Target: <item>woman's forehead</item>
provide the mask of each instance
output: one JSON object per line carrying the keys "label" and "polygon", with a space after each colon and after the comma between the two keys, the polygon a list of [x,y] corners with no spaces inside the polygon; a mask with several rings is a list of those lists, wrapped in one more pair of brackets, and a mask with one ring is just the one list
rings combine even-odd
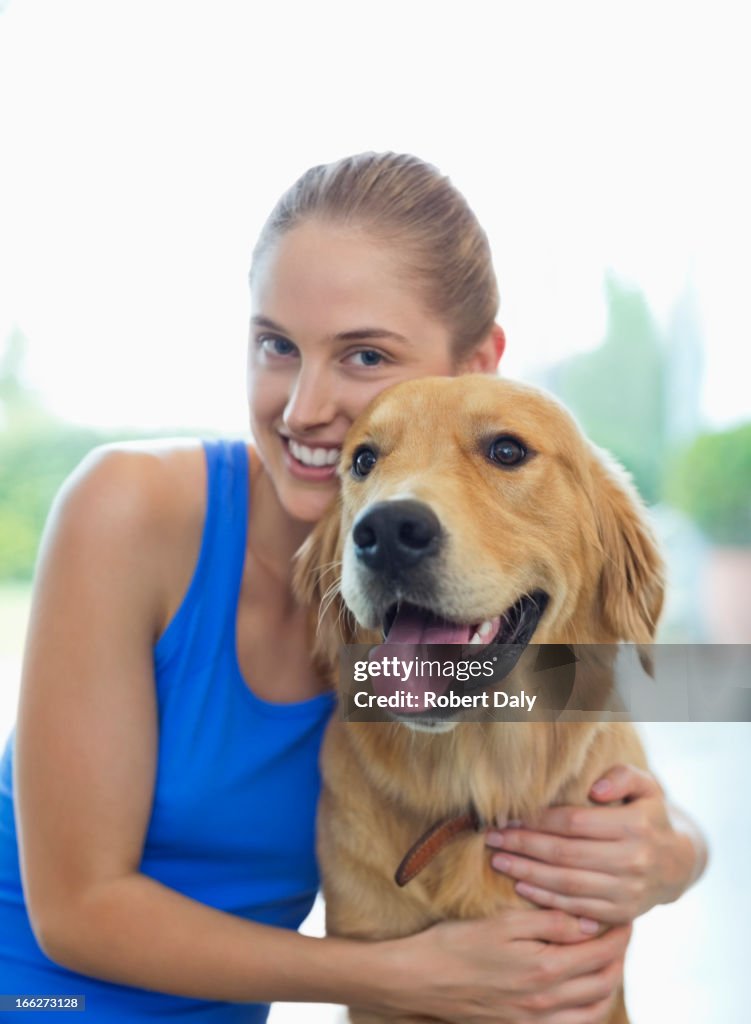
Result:
{"label": "woman's forehead", "polygon": [[317,221],[306,221],[283,234],[264,251],[254,269],[252,292],[261,300],[271,293],[276,298],[280,290],[286,296],[291,288],[302,289],[306,298],[319,293],[346,294],[378,288],[397,288],[403,279],[400,260],[396,249],[354,228]]}
{"label": "woman's forehead", "polygon": [[316,336],[329,336],[358,330],[377,329],[408,337],[422,335],[429,324],[438,329],[443,328],[428,311],[420,290],[405,272],[403,263],[394,247],[347,227],[316,222],[305,222],[286,233],[261,256],[254,273],[251,295],[253,314],[273,321],[291,334],[304,332]]}

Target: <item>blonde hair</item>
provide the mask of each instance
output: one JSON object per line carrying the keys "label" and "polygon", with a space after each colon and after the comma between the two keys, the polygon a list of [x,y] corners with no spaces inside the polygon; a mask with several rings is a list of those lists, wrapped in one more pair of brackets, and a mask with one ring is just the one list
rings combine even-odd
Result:
{"label": "blonde hair", "polygon": [[282,196],[264,224],[252,255],[250,281],[261,257],[282,235],[309,218],[338,223],[366,231],[372,238],[395,246],[406,272],[421,290],[427,309],[450,327],[455,356],[463,357],[488,334],[497,316],[499,296],[487,237],[462,194],[436,167],[408,154],[367,152],[308,169]]}

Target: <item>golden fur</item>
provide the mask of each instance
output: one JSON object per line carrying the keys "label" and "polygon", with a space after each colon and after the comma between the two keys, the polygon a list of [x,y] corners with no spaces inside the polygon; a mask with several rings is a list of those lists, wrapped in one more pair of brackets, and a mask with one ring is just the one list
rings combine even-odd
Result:
{"label": "golden fur", "polygon": [[[322,668],[334,673],[340,644],[379,640],[378,623],[353,569],[351,529],[356,517],[373,502],[408,496],[431,506],[450,540],[440,551],[440,583],[434,596],[436,610],[452,621],[478,623],[501,613],[521,595],[542,587],[550,597],[534,636],[534,643],[603,645],[576,674],[586,685],[607,687],[613,646],[620,641],[652,642],[663,599],[663,568],[639,499],[623,471],[608,456],[585,439],[571,415],[549,394],[514,382],[476,375],[405,382],[380,395],[350,428],[341,458],[342,495],[302,548],[296,580],[305,599],[320,609],[315,654]],[[436,820],[462,813],[473,803],[486,822],[524,818],[554,804],[586,804],[589,788],[599,775],[616,763],[646,764],[637,736],[628,724],[462,722],[450,732],[417,732],[401,723],[362,723],[334,720],[328,730],[322,755],[323,789],[319,818],[319,849],[330,934],[380,939],[416,932],[441,919],[487,916],[509,905],[528,905],[514,892],[512,880],[492,870],[482,834],[468,833],[450,844],[403,890],[393,882],[394,870],[409,847]],[[507,470],[487,458],[487,439],[501,435],[518,436],[532,453],[523,465]],[[350,471],[353,454],[365,442],[378,452],[378,464],[366,478],[354,479]],[[353,1009],[352,1021],[374,1024],[387,1018]],[[621,997],[608,1024],[628,1022]],[[347,611],[341,590],[358,621]]]}

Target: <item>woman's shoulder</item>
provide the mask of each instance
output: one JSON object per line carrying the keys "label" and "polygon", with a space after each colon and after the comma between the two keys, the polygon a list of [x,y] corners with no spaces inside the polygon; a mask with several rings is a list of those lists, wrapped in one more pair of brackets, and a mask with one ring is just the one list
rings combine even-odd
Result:
{"label": "woman's shoulder", "polygon": [[81,514],[90,508],[100,514],[109,514],[122,523],[130,521],[142,527],[166,525],[174,527],[178,521],[188,522],[201,514],[205,506],[205,460],[202,443],[195,439],[160,439],[152,441],[119,442],[98,447],[89,453],[65,483],[58,497],[57,504],[63,506],[74,504]]}
{"label": "woman's shoulder", "polygon": [[52,509],[48,531],[53,534],[61,531],[77,546],[86,550],[88,563],[105,571],[111,560],[113,544],[129,554],[128,564],[146,576],[144,583],[156,601],[158,626],[164,626],[175,612],[190,582],[200,551],[207,501],[207,467],[203,444],[198,439],[159,439],[154,441],[121,442],[96,448],[88,455],[64,484]]}

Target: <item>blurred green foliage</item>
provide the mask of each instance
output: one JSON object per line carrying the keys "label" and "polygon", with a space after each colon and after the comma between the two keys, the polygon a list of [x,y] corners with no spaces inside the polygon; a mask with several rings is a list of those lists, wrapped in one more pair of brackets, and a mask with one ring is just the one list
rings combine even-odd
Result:
{"label": "blurred green foliage", "polygon": [[721,432],[701,434],[675,458],[667,478],[666,493],[668,500],[692,519],[709,539],[720,545],[751,545],[751,421]]}
{"label": "blurred green foliage", "polygon": [[94,431],[48,421],[22,430],[7,431],[0,441],[0,580],[25,580],[31,577],[40,535],[53,498],[62,483],[87,452],[97,445],[114,439]]}
{"label": "blurred green foliage", "polygon": [[609,275],[605,282],[608,322],[606,335],[601,345],[594,351],[575,356],[559,365],[550,378],[552,388],[572,408],[588,436],[598,444],[613,453],[631,473],[640,492],[648,503],[660,499],[667,448],[667,402],[665,345],[643,293],[620,283],[616,277]]}
{"label": "blurred green foliage", "polygon": [[[24,382],[22,370],[27,341],[19,331],[14,331],[6,341],[5,350],[0,359],[0,581],[26,581],[31,579],[39,541],[46,518],[55,495],[63,482],[88,452],[99,445],[125,439],[157,436],[157,431],[144,435],[134,431],[106,432],[62,422],[51,415]],[[168,431],[174,437],[177,431]]]}

